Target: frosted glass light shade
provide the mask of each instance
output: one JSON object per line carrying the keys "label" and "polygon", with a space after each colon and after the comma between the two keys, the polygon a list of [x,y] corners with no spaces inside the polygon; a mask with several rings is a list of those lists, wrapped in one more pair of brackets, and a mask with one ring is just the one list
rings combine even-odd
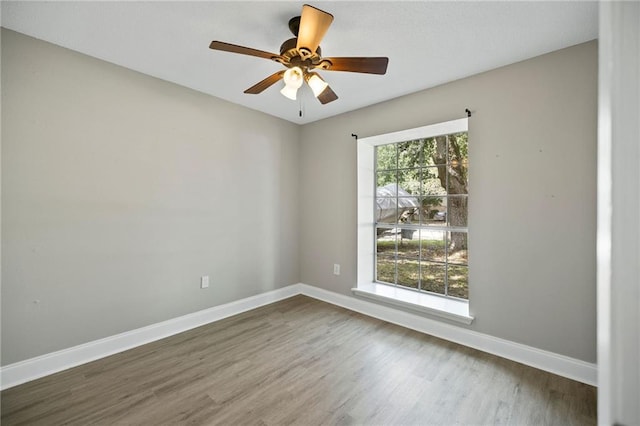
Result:
{"label": "frosted glass light shade", "polygon": [[307,81],[308,85],[312,90],[315,97],[317,97],[328,87],[328,83],[325,82],[319,75],[315,73],[311,73]]}
{"label": "frosted glass light shade", "polygon": [[286,97],[292,100],[296,100],[296,98],[298,87],[294,87],[290,85],[284,85],[286,86],[282,89],[281,89],[280,93]]}
{"label": "frosted glass light shade", "polygon": [[283,79],[285,83],[285,87],[280,91],[282,95],[292,100],[296,100],[297,95],[297,91],[302,85],[304,80],[302,70],[298,67],[293,67],[286,70],[284,74]]}
{"label": "frosted glass light shade", "polygon": [[302,86],[303,82],[303,75],[302,70],[298,67],[293,67],[286,70],[284,74],[283,79],[286,85],[293,87],[297,89]]}

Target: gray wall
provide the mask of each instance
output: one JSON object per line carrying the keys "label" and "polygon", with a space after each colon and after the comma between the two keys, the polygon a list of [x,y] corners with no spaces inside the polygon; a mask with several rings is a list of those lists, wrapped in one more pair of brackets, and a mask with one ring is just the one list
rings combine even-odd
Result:
{"label": "gray wall", "polygon": [[[364,137],[462,117],[465,107],[475,111],[470,123],[471,156],[470,241],[472,329],[587,361],[595,362],[595,180],[597,44],[587,43],[309,125],[298,126],[3,29],[2,38],[2,365],[8,364],[301,281],[347,295],[356,282],[356,147],[351,132]],[[199,290],[199,276],[211,275],[211,289]],[[342,264],[342,274],[334,277],[332,263]]]}
{"label": "gray wall", "polygon": [[[579,45],[356,111],[303,126],[300,163],[301,259],[301,279],[304,283],[348,295],[356,282],[356,144],[350,134],[365,137],[463,117],[465,107],[474,111],[470,123],[470,202],[469,213],[470,309],[475,318],[471,328],[484,333],[590,362],[596,361],[596,297],[595,278],[597,45],[595,41]],[[332,274],[333,263],[342,264],[342,273],[339,277]]]}
{"label": "gray wall", "polygon": [[[299,282],[298,209],[299,126],[3,29],[2,38],[2,361],[4,365]],[[202,291],[199,287],[200,275],[211,275],[211,287]]]}

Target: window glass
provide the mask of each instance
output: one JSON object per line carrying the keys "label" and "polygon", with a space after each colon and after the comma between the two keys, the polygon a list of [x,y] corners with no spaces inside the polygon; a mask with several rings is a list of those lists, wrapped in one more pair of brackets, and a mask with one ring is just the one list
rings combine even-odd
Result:
{"label": "window glass", "polygon": [[468,299],[468,135],[466,131],[433,137],[377,146],[375,151],[376,203],[376,263],[376,281],[423,291],[435,293],[449,297]]}

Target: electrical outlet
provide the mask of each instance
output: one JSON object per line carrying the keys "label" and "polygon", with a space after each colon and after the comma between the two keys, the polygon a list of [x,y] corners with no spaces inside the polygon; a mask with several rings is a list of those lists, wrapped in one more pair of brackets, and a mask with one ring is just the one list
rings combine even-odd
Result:
{"label": "electrical outlet", "polygon": [[334,276],[335,275],[340,275],[340,264],[334,264],[333,269]]}
{"label": "electrical outlet", "polygon": [[210,287],[209,286],[209,276],[202,276],[201,279],[201,285],[200,285],[202,289]]}

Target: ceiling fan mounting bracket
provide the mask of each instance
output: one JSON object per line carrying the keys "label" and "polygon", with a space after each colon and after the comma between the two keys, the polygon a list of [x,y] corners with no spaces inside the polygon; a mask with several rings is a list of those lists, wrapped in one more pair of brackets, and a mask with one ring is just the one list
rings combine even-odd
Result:
{"label": "ceiling fan mounting bracket", "polygon": [[288,21],[288,26],[290,30],[297,39],[299,31],[301,16],[297,16],[292,18]]}

